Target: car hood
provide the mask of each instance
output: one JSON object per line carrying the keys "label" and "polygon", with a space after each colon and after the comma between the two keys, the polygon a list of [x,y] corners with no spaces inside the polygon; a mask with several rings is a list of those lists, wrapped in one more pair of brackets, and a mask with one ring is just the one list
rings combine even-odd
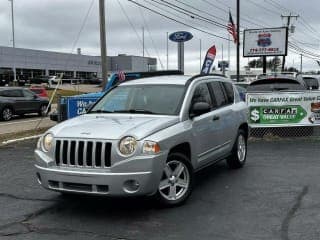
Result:
{"label": "car hood", "polygon": [[104,139],[108,139],[113,140],[120,139],[125,136],[133,136],[138,140],[142,139],[150,135],[179,122],[179,116],[154,116],[135,114],[87,114],[62,122],[49,130],[58,138],[81,138]]}

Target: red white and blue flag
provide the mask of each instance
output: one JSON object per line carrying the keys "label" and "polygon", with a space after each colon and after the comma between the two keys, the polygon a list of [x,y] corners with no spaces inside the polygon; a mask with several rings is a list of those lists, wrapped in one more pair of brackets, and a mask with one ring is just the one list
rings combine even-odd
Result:
{"label": "red white and blue flag", "polygon": [[207,54],[206,54],[204,62],[202,67],[201,74],[209,74],[211,70],[211,68],[215,59],[216,53],[216,48],[214,44],[207,52]]}
{"label": "red white and blue flag", "polygon": [[119,82],[125,81],[126,78],[125,73],[124,71],[119,70],[118,73]]}
{"label": "red white and blue flag", "polygon": [[236,27],[233,21],[232,16],[230,10],[229,13],[229,21],[227,27],[228,32],[233,36],[234,43],[236,44],[238,41],[238,39]]}

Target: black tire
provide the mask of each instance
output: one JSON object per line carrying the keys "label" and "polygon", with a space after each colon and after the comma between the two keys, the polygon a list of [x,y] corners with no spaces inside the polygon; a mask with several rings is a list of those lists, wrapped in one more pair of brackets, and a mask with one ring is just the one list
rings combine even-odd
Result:
{"label": "black tire", "polygon": [[[163,169],[163,173],[157,192],[155,196],[158,201],[162,206],[171,207],[182,205],[188,198],[192,192],[194,180],[194,171],[189,159],[185,155],[181,153],[170,153],[167,160],[165,168]],[[160,190],[160,186],[163,181],[168,181],[167,187]],[[169,178],[165,170],[168,166],[172,172],[171,178]],[[171,189],[175,189],[172,191],[175,191],[173,199],[168,199],[170,194]],[[180,173],[175,172],[180,169],[181,165],[183,168]],[[179,185],[183,183],[186,184],[185,188]],[[176,165],[176,168],[172,168],[172,167]]]}
{"label": "black tire", "polygon": [[38,114],[40,117],[44,117],[47,116],[48,113],[46,112],[47,106],[46,104],[42,104],[40,107],[39,112],[38,110]]}
{"label": "black tire", "polygon": [[1,110],[0,119],[4,121],[8,121],[11,120],[14,114],[13,109],[10,107],[5,107]]}
{"label": "black tire", "polygon": [[[247,135],[245,131],[241,129],[239,129],[238,132],[237,137],[235,142],[230,156],[226,159],[228,167],[232,169],[236,169],[241,168],[245,165],[247,153]],[[244,146],[244,152],[240,153],[239,152]],[[240,150],[240,146],[241,144],[241,148]],[[241,141],[241,143],[238,142]]]}

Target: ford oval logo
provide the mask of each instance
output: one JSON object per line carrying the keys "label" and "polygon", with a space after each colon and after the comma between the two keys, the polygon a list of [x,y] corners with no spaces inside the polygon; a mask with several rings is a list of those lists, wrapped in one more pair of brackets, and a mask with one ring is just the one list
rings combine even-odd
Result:
{"label": "ford oval logo", "polygon": [[179,32],[175,32],[169,35],[169,39],[174,42],[185,42],[190,40],[194,37],[193,36],[190,32],[182,31],[177,31]]}

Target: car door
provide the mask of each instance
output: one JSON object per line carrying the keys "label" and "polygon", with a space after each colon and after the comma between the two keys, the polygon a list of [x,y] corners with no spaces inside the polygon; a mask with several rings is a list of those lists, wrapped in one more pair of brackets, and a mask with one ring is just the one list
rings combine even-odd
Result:
{"label": "car door", "polygon": [[24,102],[24,97],[22,91],[23,90],[17,89],[8,89],[4,91],[4,95],[5,95],[7,100],[11,105],[13,108],[15,113],[18,114],[24,113],[24,107],[25,109]]}
{"label": "car door", "polygon": [[216,108],[213,112],[218,119],[215,123],[217,129],[216,133],[220,140],[219,145],[216,150],[216,157],[222,157],[227,155],[232,147],[234,138],[237,132],[237,122],[236,115],[233,110],[234,100],[234,92],[233,85],[230,83],[219,81],[213,81],[209,83],[209,88],[215,100],[216,104]]}
{"label": "car door", "polygon": [[40,98],[35,94],[31,91],[27,89],[23,89],[24,100],[25,104],[25,108],[27,112],[31,113],[38,112],[40,108]]}
{"label": "car door", "polygon": [[[213,110],[207,113],[195,117],[191,119],[192,123],[192,134],[193,142],[192,142],[195,146],[198,162],[198,166],[201,167],[209,162],[217,159],[217,150],[222,143],[220,135],[224,134],[219,130],[220,120],[216,118],[216,111]],[[201,83],[196,86],[193,95],[190,105],[190,107],[194,104],[198,102],[207,102],[211,106],[212,110],[216,104],[214,103],[209,90],[207,83]]]}

